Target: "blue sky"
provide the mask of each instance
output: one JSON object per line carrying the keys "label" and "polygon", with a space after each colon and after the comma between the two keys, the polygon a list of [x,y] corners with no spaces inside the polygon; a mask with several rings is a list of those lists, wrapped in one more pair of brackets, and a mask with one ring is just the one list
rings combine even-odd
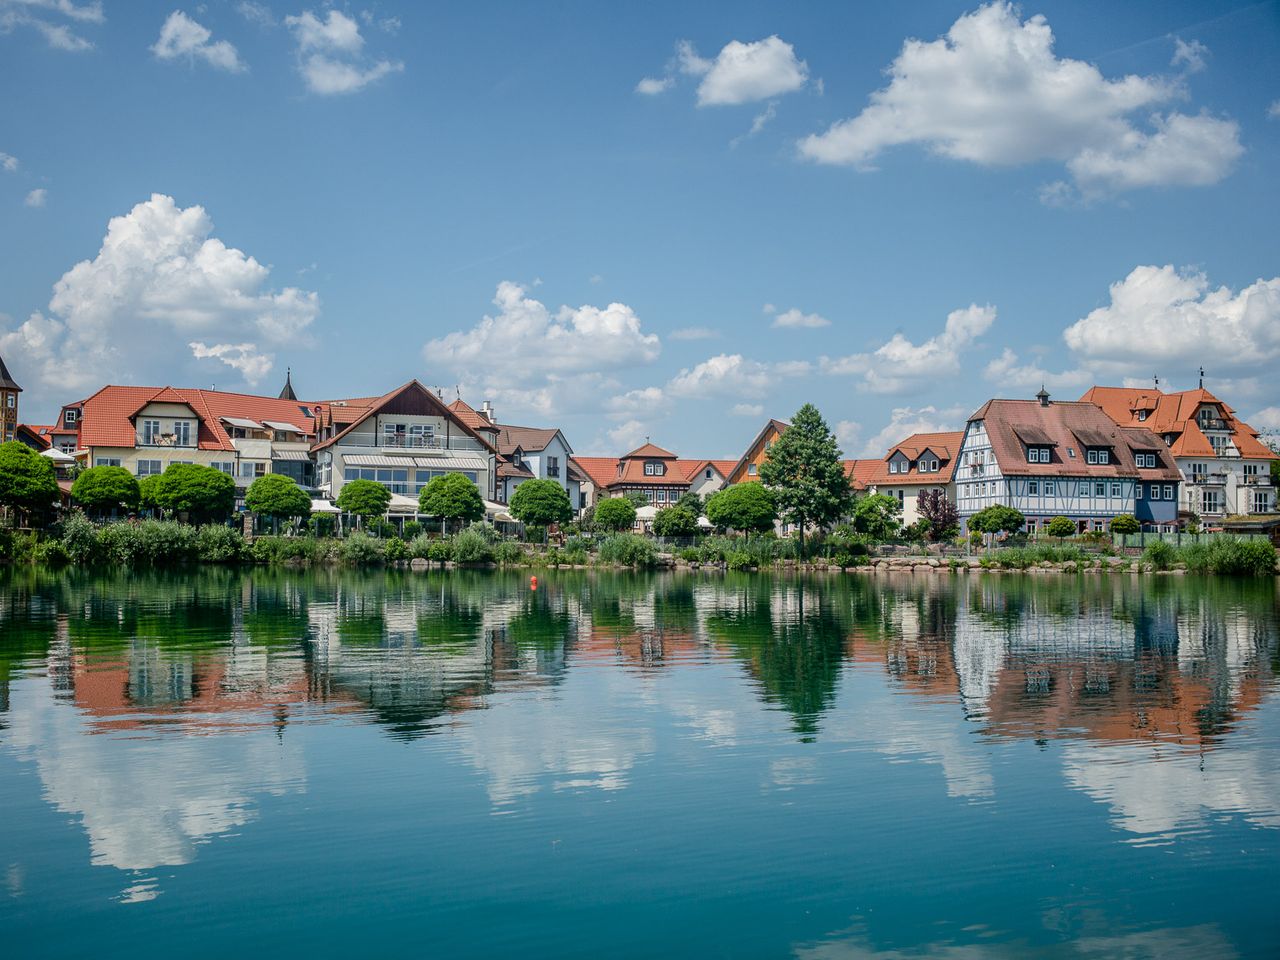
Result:
{"label": "blue sky", "polygon": [[851,456],[874,452],[915,429],[954,428],[988,396],[1028,396],[1041,385],[1074,399],[1093,382],[1194,386],[1197,372],[1256,426],[1280,429],[1280,189],[1280,3],[800,4],[200,4],[0,0],[0,352],[25,388],[23,419],[37,421],[108,380],[277,391],[287,365],[308,398],[377,393],[411,377],[494,404],[505,421],[561,425],[579,453],[620,453],[647,436],[685,456],[737,456],[767,416],[787,417],[805,400],[819,405]]}

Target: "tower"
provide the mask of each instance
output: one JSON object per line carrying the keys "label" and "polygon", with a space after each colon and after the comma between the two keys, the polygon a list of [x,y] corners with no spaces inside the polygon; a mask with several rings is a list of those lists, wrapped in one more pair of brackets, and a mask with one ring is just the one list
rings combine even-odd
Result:
{"label": "tower", "polygon": [[5,442],[13,440],[18,422],[18,394],[23,390],[11,377],[2,357],[0,357],[0,442]]}
{"label": "tower", "polygon": [[298,398],[295,393],[291,381],[291,368],[287,368],[286,377],[286,381],[279,395],[279,399],[284,400],[292,401],[296,402]]}

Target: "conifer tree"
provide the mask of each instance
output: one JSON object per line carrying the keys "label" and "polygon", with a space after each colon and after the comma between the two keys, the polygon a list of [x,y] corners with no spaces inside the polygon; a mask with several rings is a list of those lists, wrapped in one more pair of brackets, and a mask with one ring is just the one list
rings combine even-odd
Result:
{"label": "conifer tree", "polygon": [[790,427],[775,441],[759,471],[760,480],[772,490],[782,519],[800,527],[800,554],[804,556],[805,526],[810,525],[821,527],[837,521],[849,509],[851,490],[841,460],[841,453],[835,436],[815,406],[805,403],[793,418]]}

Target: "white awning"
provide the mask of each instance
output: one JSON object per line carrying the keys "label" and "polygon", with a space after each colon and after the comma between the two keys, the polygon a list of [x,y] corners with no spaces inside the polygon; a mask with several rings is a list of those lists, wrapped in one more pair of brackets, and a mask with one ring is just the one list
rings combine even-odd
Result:
{"label": "white awning", "polygon": [[[443,469],[485,471],[489,466],[488,460],[482,457],[461,455],[454,452],[442,452],[439,457],[432,457],[414,456],[413,461],[414,465],[420,468],[441,470]],[[347,457],[347,463],[352,458]]]}
{"label": "white awning", "polygon": [[263,429],[261,424],[251,419],[235,417],[220,417],[221,422],[237,427],[247,429],[259,430]]}
{"label": "white awning", "polygon": [[272,450],[271,459],[277,461],[291,461],[304,462],[310,460],[310,454],[304,450]]}
{"label": "white awning", "polygon": [[517,522],[514,517],[508,513],[507,505],[491,501],[485,500],[484,502],[487,519],[500,522]]}
{"label": "white awning", "polygon": [[419,513],[419,503],[418,499],[392,493],[388,509],[388,513],[395,513],[400,514],[404,513],[415,514]]}
{"label": "white awning", "polygon": [[348,466],[379,467],[407,468],[415,466],[413,458],[405,457],[400,458],[375,455],[346,455],[343,463]]}
{"label": "white awning", "polygon": [[704,516],[699,516],[696,521],[700,529],[711,529],[715,526]]}
{"label": "white awning", "polygon": [[75,457],[55,448],[51,448],[41,451],[40,455],[48,458],[53,461],[61,463],[70,463],[75,462]]}
{"label": "white awning", "polygon": [[301,428],[291,423],[287,422],[264,420],[263,424],[271,429],[279,431],[287,431],[301,434],[306,433]]}
{"label": "white awning", "polygon": [[341,512],[338,508],[328,501],[323,499],[311,499],[311,513],[316,514],[338,514]]}
{"label": "white awning", "polygon": [[654,505],[645,505],[636,509],[636,519],[644,521],[651,521],[656,517],[657,509]]}

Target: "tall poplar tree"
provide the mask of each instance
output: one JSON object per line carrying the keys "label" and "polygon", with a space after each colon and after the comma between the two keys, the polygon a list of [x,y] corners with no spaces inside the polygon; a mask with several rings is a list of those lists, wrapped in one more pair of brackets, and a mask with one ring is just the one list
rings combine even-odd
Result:
{"label": "tall poplar tree", "polygon": [[845,514],[851,501],[851,489],[841,461],[841,453],[835,436],[815,406],[806,403],[794,416],[788,429],[775,441],[759,471],[760,480],[772,491],[782,519],[800,527],[800,553],[804,557],[805,525],[826,526]]}

